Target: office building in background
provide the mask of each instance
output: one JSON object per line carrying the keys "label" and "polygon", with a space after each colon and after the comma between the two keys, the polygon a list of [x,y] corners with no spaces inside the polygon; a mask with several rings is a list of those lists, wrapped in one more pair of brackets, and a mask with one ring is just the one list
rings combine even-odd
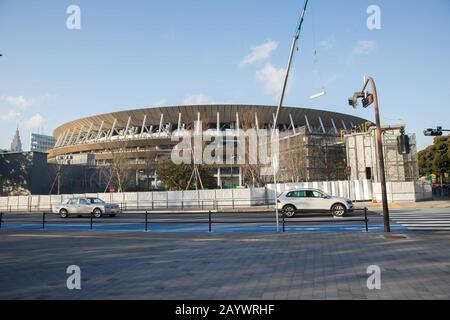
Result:
{"label": "office building in background", "polygon": [[31,137],[30,142],[31,140],[30,146],[30,150],[33,152],[46,152],[47,150],[51,149],[55,146],[56,142],[55,138],[53,136],[43,135],[44,134],[31,133]]}

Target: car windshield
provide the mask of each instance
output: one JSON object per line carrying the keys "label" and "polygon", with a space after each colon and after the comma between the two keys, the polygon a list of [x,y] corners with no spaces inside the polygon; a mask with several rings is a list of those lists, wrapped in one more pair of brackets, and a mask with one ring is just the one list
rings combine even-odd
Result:
{"label": "car windshield", "polygon": [[92,204],[104,204],[105,202],[103,200],[96,198],[89,198],[88,201]]}

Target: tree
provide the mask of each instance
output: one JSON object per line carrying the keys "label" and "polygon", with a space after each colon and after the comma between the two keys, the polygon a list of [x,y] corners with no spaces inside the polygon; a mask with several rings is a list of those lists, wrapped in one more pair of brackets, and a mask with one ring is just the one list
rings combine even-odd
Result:
{"label": "tree", "polygon": [[446,136],[442,137],[436,137],[434,140],[434,144],[421,151],[418,153],[419,165],[419,172],[421,176],[425,176],[442,171],[449,173],[450,171],[450,136]]}
{"label": "tree", "polygon": [[109,177],[109,181],[107,187],[114,187],[117,192],[126,192],[127,185],[129,181],[130,173],[132,170],[132,166],[126,152],[127,148],[127,142],[125,141],[120,143],[119,147],[114,149],[110,149],[111,159],[108,165],[107,169]]}
{"label": "tree", "polygon": [[262,171],[264,166],[258,161],[258,154],[255,155],[250,152],[250,147],[246,142],[245,147],[245,160],[242,166],[241,165],[243,178],[247,185],[254,187],[260,186],[266,183],[265,179],[267,176],[262,175]]}
{"label": "tree", "polygon": [[[177,191],[186,190],[193,171],[194,167],[193,165],[184,164],[178,165],[174,164],[171,160],[164,160],[158,162],[156,167],[157,173],[158,178],[161,180],[168,190]],[[204,189],[208,189],[213,188],[216,186],[213,170],[210,166],[200,165],[199,164],[198,168]],[[198,183],[197,187],[194,179],[189,186],[189,190],[201,189],[201,187]]]}
{"label": "tree", "polygon": [[0,154],[0,194],[10,195],[11,196],[28,195],[30,194],[28,182],[33,165],[33,159],[32,154],[28,153],[29,154],[24,153],[13,156],[9,156],[6,154]]}

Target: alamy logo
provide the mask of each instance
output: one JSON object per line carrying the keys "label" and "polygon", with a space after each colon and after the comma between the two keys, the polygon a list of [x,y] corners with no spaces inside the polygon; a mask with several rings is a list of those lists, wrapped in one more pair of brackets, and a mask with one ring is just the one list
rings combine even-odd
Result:
{"label": "alamy logo", "polygon": [[172,150],[171,155],[172,162],[177,165],[186,164],[194,164],[199,165],[203,164],[210,165],[234,164],[241,165],[256,165],[261,166],[261,175],[271,175],[278,170],[279,140],[279,135],[278,130],[272,133],[272,130],[240,129],[227,131],[225,132],[216,130],[208,131],[202,131],[202,121],[196,121],[194,124],[194,130],[172,135],[172,141],[179,142]]}
{"label": "alamy logo", "polygon": [[367,18],[367,28],[370,30],[380,30],[381,28],[381,10],[379,6],[376,5],[372,5],[367,8],[367,14],[371,15]]}
{"label": "alamy logo", "polygon": [[366,272],[370,275],[367,280],[367,288],[370,290],[380,290],[381,288],[381,270],[379,266],[375,265],[372,265],[368,267]]}
{"label": "alamy logo", "polygon": [[66,273],[71,275],[67,278],[66,284],[68,289],[71,290],[81,290],[81,270],[79,266],[75,265],[71,265],[67,268]]}
{"label": "alamy logo", "polygon": [[69,16],[66,21],[66,27],[70,30],[80,30],[81,28],[81,10],[79,6],[75,5],[71,5],[67,8],[66,13],[70,15]]}

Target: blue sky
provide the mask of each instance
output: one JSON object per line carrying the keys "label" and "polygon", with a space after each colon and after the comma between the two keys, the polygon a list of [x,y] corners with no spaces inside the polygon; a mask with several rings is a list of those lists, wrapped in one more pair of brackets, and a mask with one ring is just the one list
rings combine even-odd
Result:
{"label": "blue sky", "polygon": [[[71,120],[95,114],[140,107],[191,103],[276,104],[279,81],[285,67],[292,36],[304,0],[229,0],[225,1],[199,0],[108,1],[104,0],[44,0],[38,1],[0,0],[0,91],[0,148],[8,148],[18,123],[25,149],[29,148],[30,131],[42,131],[50,135],[58,125]],[[383,0],[349,0],[343,1],[311,0],[298,50],[295,56],[291,83],[285,101],[285,105],[316,108],[352,114],[373,120],[373,108],[352,110],[347,104],[347,98],[362,86],[363,75],[370,74],[375,78],[379,91],[381,112],[390,124],[405,120],[408,133],[417,133],[419,149],[433,142],[422,136],[423,129],[440,125],[449,128],[450,110],[450,2],[446,0],[417,1]],[[75,4],[81,8],[81,30],[70,30],[66,28],[67,6]],[[368,5],[377,4],[381,10],[381,30],[369,30],[366,25]],[[319,91],[323,85],[328,93],[325,97],[312,101],[307,97]]]}

